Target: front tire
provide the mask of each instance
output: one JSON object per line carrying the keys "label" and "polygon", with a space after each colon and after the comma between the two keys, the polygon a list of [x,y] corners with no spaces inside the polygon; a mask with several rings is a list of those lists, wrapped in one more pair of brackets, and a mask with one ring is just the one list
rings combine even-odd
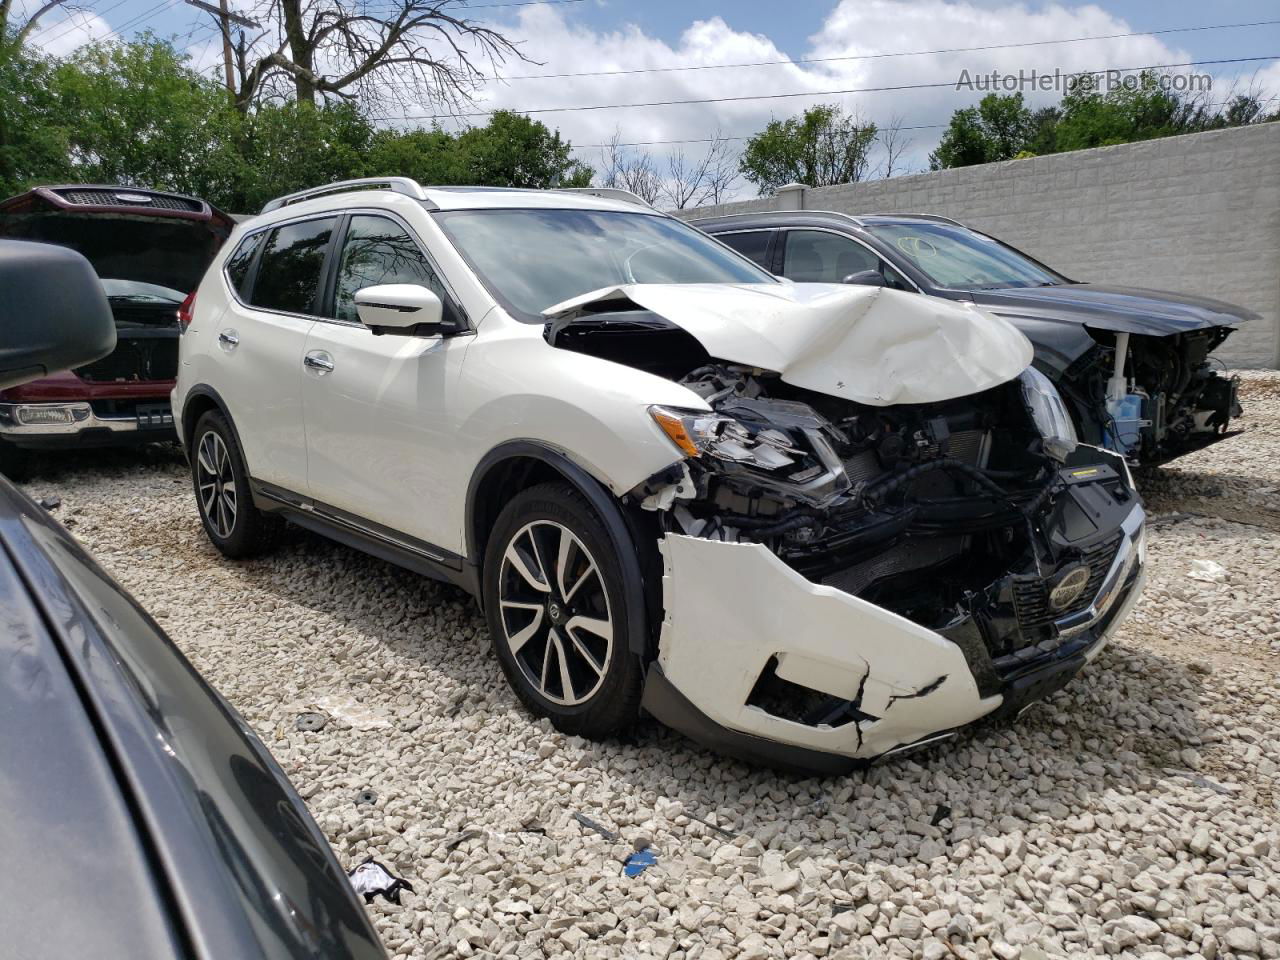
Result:
{"label": "front tire", "polygon": [[494,651],[512,688],[531,712],[548,718],[563,732],[599,740],[616,733],[637,719],[643,672],[628,637],[628,597],[616,551],[604,525],[582,496],[566,484],[552,483],[535,486],[516,495],[499,514],[487,543],[482,584],[483,599]]}
{"label": "front tire", "polygon": [[280,520],[257,509],[253,503],[247,470],[233,430],[221,412],[209,411],[199,418],[192,435],[191,462],[193,486],[202,523],[211,542],[226,557],[236,559],[255,556],[275,545],[281,525]]}

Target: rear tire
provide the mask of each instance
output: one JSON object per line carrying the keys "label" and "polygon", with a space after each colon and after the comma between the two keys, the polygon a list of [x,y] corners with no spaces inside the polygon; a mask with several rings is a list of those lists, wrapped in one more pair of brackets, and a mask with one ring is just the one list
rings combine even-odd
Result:
{"label": "rear tire", "polygon": [[234,433],[223,413],[210,410],[200,417],[192,434],[191,467],[194,492],[203,526],[212,543],[225,557],[237,559],[255,556],[271,548],[277,542],[282,526],[282,520],[257,509],[253,503],[247,470]]}
{"label": "rear tire", "polygon": [[510,685],[524,704],[536,715],[546,717],[562,732],[598,740],[613,735],[638,719],[643,667],[632,649],[627,629],[630,601],[613,544],[603,523],[581,495],[567,484],[549,482],[518,493],[500,513],[488,539],[483,572],[482,593],[494,651]]}
{"label": "rear tire", "polygon": [[0,440],[0,474],[15,482],[21,482],[27,480],[31,474],[31,453],[5,440]]}

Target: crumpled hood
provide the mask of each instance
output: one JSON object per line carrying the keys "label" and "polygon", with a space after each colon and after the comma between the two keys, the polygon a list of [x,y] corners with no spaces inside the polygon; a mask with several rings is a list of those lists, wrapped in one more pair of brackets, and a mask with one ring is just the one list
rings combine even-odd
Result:
{"label": "crumpled hood", "polygon": [[641,307],[686,330],[716,359],[778,372],[783,382],[871,406],[935,402],[977,393],[1014,378],[1032,362],[1032,346],[1012,324],[972,306],[890,289],[836,284],[778,284],[630,284],[604,288],[567,300],[542,312],[547,318],[565,320],[611,310]]}
{"label": "crumpled hood", "polygon": [[1013,288],[973,291],[973,301],[998,315],[1013,318],[1049,319],[1077,323],[1100,329],[1158,336],[1183,333],[1220,326],[1233,326],[1259,318],[1257,314],[1244,308],[1206,297],[1145,289],[1087,283],[1072,283],[1047,287]]}

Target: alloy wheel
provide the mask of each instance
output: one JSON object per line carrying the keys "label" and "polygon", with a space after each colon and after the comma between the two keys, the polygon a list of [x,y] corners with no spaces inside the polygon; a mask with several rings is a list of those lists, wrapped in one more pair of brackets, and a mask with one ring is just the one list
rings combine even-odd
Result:
{"label": "alloy wheel", "polygon": [[234,473],[229,452],[221,436],[212,430],[203,435],[197,447],[197,487],[203,514],[216,535],[223,539],[229,538],[235,526],[237,511],[237,498]]}
{"label": "alloy wheel", "polygon": [[602,685],[612,656],[614,629],[606,587],[599,566],[581,540],[568,527],[551,520],[536,520],[521,527],[507,545],[500,568],[498,597],[505,642],[528,683],[546,700],[562,706],[576,706],[589,700]]}

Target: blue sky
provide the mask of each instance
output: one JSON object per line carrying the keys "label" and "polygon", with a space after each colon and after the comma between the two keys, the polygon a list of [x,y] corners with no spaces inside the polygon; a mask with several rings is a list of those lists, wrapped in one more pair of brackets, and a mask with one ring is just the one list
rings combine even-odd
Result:
{"label": "blue sky", "polygon": [[[475,12],[511,36],[535,63],[509,62],[476,92],[476,111],[503,108],[519,110],[798,93],[804,96],[606,110],[541,112],[534,115],[572,139],[584,161],[599,163],[599,145],[616,132],[625,141],[697,141],[718,133],[744,139],[774,117],[786,117],[817,103],[836,103],[865,122],[908,126],[907,170],[921,170],[953,110],[976,102],[982,93],[953,88],[961,72],[1073,71],[1247,57],[1268,57],[1260,62],[1193,68],[1212,77],[1214,102],[1248,87],[1280,99],[1280,24],[1059,43],[1049,41],[1280,18],[1277,0],[1218,0],[1214,3],[1101,0],[1091,3],[994,0],[594,0],[498,7],[499,0],[470,0]],[[84,0],[86,11],[68,24],[51,26],[36,36],[57,53],[116,29],[127,37],[144,28],[175,38],[201,70],[216,71],[220,52],[208,17],[179,0]],[[672,151],[700,152],[701,143],[645,145],[661,168]],[[404,107],[399,123],[416,124],[440,108],[426,101]],[[826,91],[925,84],[947,84],[931,88],[832,95]],[[752,67],[732,66],[746,61],[827,58],[826,62]],[[529,75],[648,70],[658,72],[542,78]],[[1057,101],[1057,92],[1028,93],[1035,106]],[[248,13],[262,0],[231,0],[232,8]],[[482,121],[483,117],[444,119],[447,128]],[[951,51],[902,57],[903,51]],[[952,49],[983,46],[999,48],[982,51]]]}

